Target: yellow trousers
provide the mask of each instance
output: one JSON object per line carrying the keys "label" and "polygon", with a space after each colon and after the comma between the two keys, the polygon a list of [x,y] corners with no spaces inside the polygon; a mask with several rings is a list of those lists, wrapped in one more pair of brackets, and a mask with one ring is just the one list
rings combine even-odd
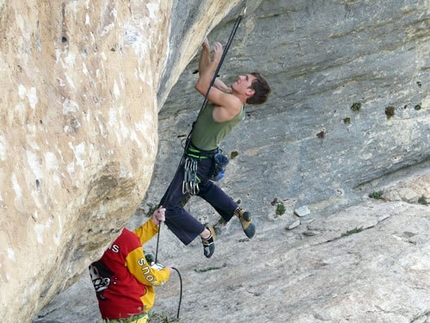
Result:
{"label": "yellow trousers", "polygon": [[[133,318],[124,319],[114,320],[114,322],[134,323],[147,323],[148,321],[148,316],[149,315],[145,314],[143,316],[137,319],[133,320],[131,319]],[[106,322],[111,322],[111,320],[106,320],[108,321],[103,321]]]}
{"label": "yellow trousers", "polygon": [[148,319],[148,315],[146,315],[138,319],[131,322],[132,323],[147,323]]}

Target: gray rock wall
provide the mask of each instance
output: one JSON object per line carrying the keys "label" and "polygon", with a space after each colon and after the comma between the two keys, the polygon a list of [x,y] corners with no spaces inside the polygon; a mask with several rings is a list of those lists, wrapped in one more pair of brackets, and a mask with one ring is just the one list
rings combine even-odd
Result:
{"label": "gray rock wall", "polygon": [[[275,199],[296,201],[297,206],[310,205],[320,212],[329,212],[360,201],[365,183],[375,185],[389,178],[401,177],[406,170],[416,168],[428,160],[430,140],[428,67],[429,35],[425,32],[429,23],[429,3],[424,1],[418,2],[392,1],[375,3],[367,1],[344,2],[330,1],[264,1],[257,11],[243,21],[220,75],[231,82],[239,74],[258,69],[267,76],[273,86],[273,94],[269,102],[261,107],[247,106],[247,120],[223,143],[226,153],[239,152],[238,157],[233,161],[223,184],[242,196],[249,206],[263,214],[274,213],[270,202]],[[177,163],[171,159],[171,151],[179,151],[177,136],[187,134],[202,102],[192,87],[197,77],[192,72],[198,67],[195,60],[184,72],[160,113],[160,128],[163,133],[156,165],[156,175],[153,186],[166,185]],[[209,35],[210,41],[220,40],[225,42],[232,25],[232,19]],[[154,199],[163,191],[157,187]],[[249,192],[250,186],[259,188]]]}
{"label": "gray rock wall", "polygon": [[[427,169],[405,179],[396,181],[380,188],[384,190],[384,198],[380,200],[366,198],[359,204],[326,216],[317,216],[313,214],[292,230],[285,229],[289,221],[288,216],[282,216],[259,225],[257,235],[251,240],[245,239],[237,220],[226,226],[216,242],[216,254],[210,259],[203,258],[200,241],[196,241],[185,247],[178,246],[175,238],[163,225],[160,240],[159,259],[166,264],[175,264],[180,271],[182,279],[182,291],[178,275],[174,274],[169,282],[157,291],[156,304],[152,311],[151,323],[174,322],[180,304],[180,322],[244,322],[255,321],[279,323],[290,322],[305,323],[309,322],[412,323],[428,323],[430,319],[429,273],[430,267],[429,223],[430,209],[428,205],[417,203],[417,196],[430,196],[430,171]],[[96,298],[86,271],[79,281],[39,313],[35,323],[87,322],[100,323]],[[154,252],[156,245],[154,241],[145,245],[146,252]]]}
{"label": "gray rock wall", "polygon": [[[428,206],[417,202],[424,196],[429,201],[430,187],[428,175],[430,139],[428,56],[429,36],[426,32],[430,18],[428,2],[389,1],[385,2],[266,1],[242,22],[220,74],[232,83],[236,75],[258,70],[267,76],[273,86],[273,95],[266,105],[259,107],[248,106],[246,120],[223,143],[226,154],[239,153],[228,165],[226,177],[218,184],[253,213],[258,227],[256,240],[245,241],[237,220],[223,228],[214,257],[209,262],[203,258],[198,240],[190,247],[178,246],[175,237],[165,230],[161,237],[162,256],[165,262],[178,264],[187,282],[184,293],[187,300],[182,311],[182,321],[248,322],[250,318],[266,322],[428,322],[430,318],[429,280],[425,276],[428,269]],[[203,100],[193,89],[197,64],[196,58],[185,70],[160,113],[160,142],[153,179],[141,208],[145,209],[159,201],[175,171],[181,152],[181,140],[189,131]],[[179,295],[176,280],[159,292],[157,313],[165,311],[174,317]],[[203,222],[216,223],[219,217],[214,210],[196,197],[187,204],[188,210]],[[208,35],[210,41],[226,41],[234,21],[232,16]],[[286,230],[298,218],[292,213],[300,206],[307,206],[311,213],[296,229]],[[369,199],[369,194],[383,192],[381,201]],[[276,213],[279,202],[285,206],[286,212],[280,215]],[[132,224],[141,221],[141,214],[137,213]]]}

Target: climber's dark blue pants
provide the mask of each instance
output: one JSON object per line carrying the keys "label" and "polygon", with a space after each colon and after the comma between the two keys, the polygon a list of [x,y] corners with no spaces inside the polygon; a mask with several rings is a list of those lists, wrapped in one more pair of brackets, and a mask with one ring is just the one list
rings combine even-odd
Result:
{"label": "climber's dark blue pants", "polygon": [[[161,200],[160,205],[166,208],[165,223],[172,232],[186,245],[195,239],[205,229],[204,225],[186,211],[180,204],[190,197],[189,194],[182,194],[182,185],[184,177],[184,163],[181,163],[177,170],[175,175],[169,187]],[[222,190],[209,179],[211,176],[215,166],[212,158],[206,158],[202,159],[198,159],[197,175],[200,180],[199,186],[200,192],[196,195],[202,198],[212,206],[221,216],[227,222],[231,219],[238,205]]]}

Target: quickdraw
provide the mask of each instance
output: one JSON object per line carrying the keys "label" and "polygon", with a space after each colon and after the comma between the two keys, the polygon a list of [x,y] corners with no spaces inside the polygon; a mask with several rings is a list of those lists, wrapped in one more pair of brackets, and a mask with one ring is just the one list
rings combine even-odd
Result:
{"label": "quickdraw", "polygon": [[182,193],[184,194],[197,195],[199,192],[199,179],[197,176],[197,160],[189,157],[188,156],[185,160],[184,167],[184,179],[182,185]]}

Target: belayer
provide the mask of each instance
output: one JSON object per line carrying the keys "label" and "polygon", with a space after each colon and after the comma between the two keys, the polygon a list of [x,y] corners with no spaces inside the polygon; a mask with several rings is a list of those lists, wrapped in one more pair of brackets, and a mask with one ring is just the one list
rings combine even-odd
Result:
{"label": "belayer", "polygon": [[194,88],[207,99],[208,104],[204,105],[194,124],[185,149],[183,158],[174,177],[160,202],[166,209],[165,224],[186,246],[198,236],[201,237],[205,257],[210,258],[213,254],[215,249],[214,242],[216,235],[213,227],[206,227],[184,209],[183,204],[192,195],[196,195],[202,198],[212,206],[227,223],[234,215],[239,217],[244,232],[248,238],[252,238],[256,230],[250,213],[242,208],[214,183],[218,174],[222,169],[218,159],[222,156],[219,144],[245,116],[244,108],[246,103],[255,105],[265,103],[271,90],[267,81],[263,76],[256,72],[238,76],[237,80],[229,87],[219,79],[214,77],[218,65],[223,53],[223,48],[219,41],[215,43],[213,56],[211,61],[210,47],[206,38],[203,43],[199,63],[199,77]]}
{"label": "belayer", "polygon": [[165,210],[161,205],[142,226],[132,231],[124,228],[121,233],[108,249],[104,253],[101,259],[93,263],[89,267],[90,276],[96,292],[100,312],[104,322],[146,323],[148,319],[148,312],[154,305],[156,293],[154,287],[163,285],[171,276],[173,265],[165,266],[152,262],[150,257],[144,253],[142,245],[148,241],[158,233],[160,222],[165,221]]}

